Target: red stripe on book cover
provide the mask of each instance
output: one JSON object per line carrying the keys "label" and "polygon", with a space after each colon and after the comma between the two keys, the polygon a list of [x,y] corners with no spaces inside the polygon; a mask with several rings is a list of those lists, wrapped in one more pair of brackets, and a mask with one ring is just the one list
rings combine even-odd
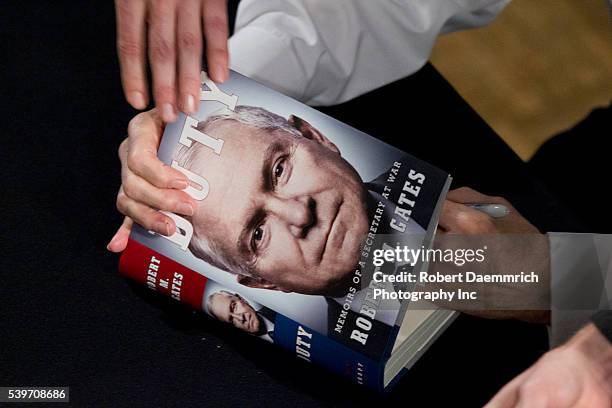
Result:
{"label": "red stripe on book cover", "polygon": [[122,274],[136,281],[146,285],[151,289],[185,303],[197,309],[202,309],[202,300],[207,278],[200,274],[145,246],[134,240],[129,239],[128,244],[120,259],[119,269]]}

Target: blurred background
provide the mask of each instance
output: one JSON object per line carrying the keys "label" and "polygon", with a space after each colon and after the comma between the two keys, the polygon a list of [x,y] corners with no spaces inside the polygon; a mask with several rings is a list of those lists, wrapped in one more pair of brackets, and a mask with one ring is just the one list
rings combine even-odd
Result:
{"label": "blurred background", "polygon": [[612,24],[606,0],[514,0],[491,25],[478,29],[449,34],[440,38],[434,50],[432,61],[435,66],[458,91],[513,149],[524,160],[528,160],[542,143],[552,136],[571,127],[596,107],[610,104],[612,100]]}

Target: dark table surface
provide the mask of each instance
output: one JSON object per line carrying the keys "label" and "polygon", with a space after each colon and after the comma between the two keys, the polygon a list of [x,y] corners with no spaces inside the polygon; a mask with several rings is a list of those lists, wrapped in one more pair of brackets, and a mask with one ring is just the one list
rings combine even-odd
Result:
{"label": "dark table surface", "polygon": [[[378,403],[411,406],[480,406],[498,389],[542,354],[548,345],[544,328],[510,321],[488,321],[462,315],[388,395],[379,396],[295,359],[269,345],[236,332],[128,283],[117,272],[118,257],[104,248],[122,219],[114,208],[120,170],[116,150],[134,113],[122,98],[114,45],[114,18],[112,1],[3,2],[0,24],[2,43],[2,107],[4,128],[0,150],[2,190],[0,201],[2,212],[0,275],[0,386],[70,386],[71,402],[77,406],[288,406],[351,405]],[[452,172],[456,186],[469,185],[487,193],[505,196],[541,230],[580,230],[567,214],[529,175],[524,165],[429,64],[417,74],[341,106],[323,109],[329,114]]]}

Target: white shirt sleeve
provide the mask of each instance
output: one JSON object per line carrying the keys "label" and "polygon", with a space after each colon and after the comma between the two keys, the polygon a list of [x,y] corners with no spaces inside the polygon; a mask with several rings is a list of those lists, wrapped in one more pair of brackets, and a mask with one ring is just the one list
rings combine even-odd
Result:
{"label": "white shirt sleeve", "polygon": [[482,26],[492,21],[510,0],[242,0],[238,9],[235,31],[229,42],[231,68],[285,94],[312,105],[328,105],[343,102],[415,72],[426,63],[438,35],[465,28]]}

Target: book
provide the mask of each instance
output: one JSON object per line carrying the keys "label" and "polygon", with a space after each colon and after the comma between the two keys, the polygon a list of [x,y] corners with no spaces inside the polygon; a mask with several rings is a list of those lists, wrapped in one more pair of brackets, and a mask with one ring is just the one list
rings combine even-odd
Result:
{"label": "book", "polygon": [[457,312],[435,308],[413,307],[410,301],[380,295],[409,287],[410,283],[393,283],[379,278],[428,269],[425,260],[377,266],[374,257],[399,245],[419,249],[431,248],[439,215],[452,178],[446,172],[235,72],[222,84],[214,84],[203,71],[200,110],[166,126],[158,152],[159,159],[188,176],[191,184],[185,191],[198,202],[194,216],[187,217],[165,212],[178,226],[173,236],[162,236],[135,225],[119,265],[120,273],[245,332],[286,349],[296,357],[346,376],[352,381],[379,391],[388,390],[418,359],[454,319]]}

